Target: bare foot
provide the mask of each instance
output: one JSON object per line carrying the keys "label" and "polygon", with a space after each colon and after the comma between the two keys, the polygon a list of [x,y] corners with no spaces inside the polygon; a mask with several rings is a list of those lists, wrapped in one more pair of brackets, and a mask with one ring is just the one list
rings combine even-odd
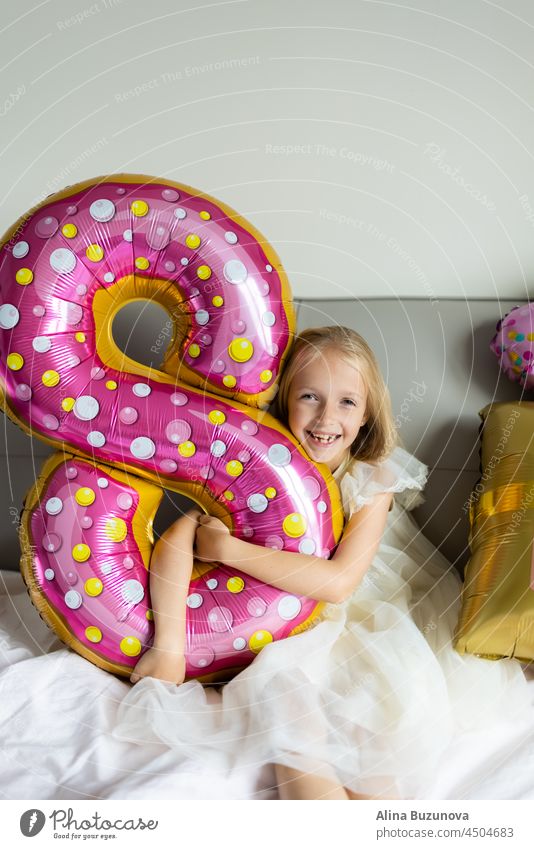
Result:
{"label": "bare foot", "polygon": [[166,682],[178,685],[184,681],[186,672],[186,665],[183,653],[159,649],[153,647],[145,652],[136,665],[130,677],[130,681],[134,684],[138,682],[141,678],[148,677],[156,678]]}

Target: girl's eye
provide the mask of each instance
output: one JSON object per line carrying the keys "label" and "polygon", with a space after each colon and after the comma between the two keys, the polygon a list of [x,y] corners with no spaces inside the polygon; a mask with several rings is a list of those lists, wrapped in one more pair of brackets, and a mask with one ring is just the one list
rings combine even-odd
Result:
{"label": "girl's eye", "polygon": [[356,406],[354,401],[351,399],[344,399],[345,402],[353,406]]}
{"label": "girl's eye", "polygon": [[306,393],[302,395],[302,397],[303,399],[308,398],[314,398],[315,396],[311,393]]}

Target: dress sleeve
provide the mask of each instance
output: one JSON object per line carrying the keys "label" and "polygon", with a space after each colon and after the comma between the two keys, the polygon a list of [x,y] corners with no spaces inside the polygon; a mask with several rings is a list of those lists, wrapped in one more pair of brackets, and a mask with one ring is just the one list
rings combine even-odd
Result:
{"label": "dress sleeve", "polygon": [[367,504],[378,494],[384,492],[395,492],[395,499],[405,509],[410,510],[425,502],[421,492],[425,485],[428,475],[428,467],[398,445],[386,459],[377,464],[362,462],[356,462],[353,470],[345,474],[340,483],[341,495],[345,514],[347,518]]}

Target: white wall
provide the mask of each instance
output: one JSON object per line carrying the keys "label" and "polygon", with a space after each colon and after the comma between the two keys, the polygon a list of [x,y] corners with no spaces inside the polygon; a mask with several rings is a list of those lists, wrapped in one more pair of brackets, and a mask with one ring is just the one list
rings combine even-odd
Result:
{"label": "white wall", "polygon": [[532,153],[534,88],[534,6],[526,0],[502,0],[501,5],[484,0],[412,0],[397,2],[350,0],[205,0],[22,0],[2,6],[0,124],[0,226],[2,231],[41,196],[88,177],[121,170],[158,175],[193,185],[224,200],[253,221],[279,251],[297,297],[397,296],[527,298],[534,278],[534,166]]}

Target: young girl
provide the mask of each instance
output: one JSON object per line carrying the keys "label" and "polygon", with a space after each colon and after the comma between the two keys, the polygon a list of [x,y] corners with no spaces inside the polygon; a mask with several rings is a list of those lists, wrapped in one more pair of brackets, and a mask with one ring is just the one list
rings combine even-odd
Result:
{"label": "young girl", "polygon": [[[454,570],[420,531],[406,511],[417,504],[428,473],[426,467],[398,445],[388,394],[374,355],[363,338],[350,329],[336,326],[303,331],[296,341],[282,377],[276,405],[278,415],[313,460],[326,465],[339,483],[347,521],[343,536],[331,560],[263,548],[231,536],[222,522],[193,510],[177,521],[156,545],[151,566],[150,586],[156,626],[154,647],[141,658],[130,680],[141,681],[122,702],[116,735],[146,740],[147,734],[218,770],[274,764],[281,799],[311,799],[422,798],[442,753],[451,743],[453,732],[495,721],[504,712],[521,718],[530,712],[527,686],[520,665],[512,660],[493,662],[456,654],[450,642],[457,616],[461,584]],[[191,573],[193,550],[199,559],[224,563],[288,591],[328,602],[319,625],[296,636],[266,645],[253,663],[216,694],[193,680],[184,684],[185,604]]]}

